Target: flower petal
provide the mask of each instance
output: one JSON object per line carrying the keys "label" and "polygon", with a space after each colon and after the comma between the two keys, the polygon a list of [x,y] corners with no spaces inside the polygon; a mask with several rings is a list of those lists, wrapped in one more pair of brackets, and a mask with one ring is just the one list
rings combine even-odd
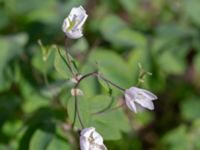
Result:
{"label": "flower petal", "polygon": [[76,15],[78,17],[86,14],[86,13],[85,9],[81,6],[77,7],[75,7],[71,9],[70,14],[71,15]]}
{"label": "flower petal", "polygon": [[85,14],[85,15],[81,17],[79,23],[75,26],[77,29],[81,29],[87,18],[89,16]]}
{"label": "flower petal", "polygon": [[128,94],[125,94],[125,102],[129,109],[136,113],[137,113],[137,109],[135,103],[134,102]]}
{"label": "flower petal", "polygon": [[92,135],[93,138],[96,144],[97,143],[98,145],[102,145],[103,143],[103,138],[102,137],[98,132],[94,131]]}
{"label": "flower petal", "polygon": [[144,89],[141,89],[142,92],[145,96],[147,98],[150,100],[154,100],[158,99],[157,96],[150,92]]}
{"label": "flower petal", "polygon": [[104,144],[100,146],[100,150],[107,150],[106,146]]}
{"label": "flower petal", "polygon": [[68,18],[65,18],[63,22],[62,29],[65,34],[67,30],[70,25]]}
{"label": "flower petal", "polygon": [[76,27],[74,28],[81,29],[86,20],[88,16],[86,13],[86,12],[82,6],[81,6],[76,9],[78,9],[76,13],[77,18],[76,18],[78,23],[74,26]]}
{"label": "flower petal", "polygon": [[138,93],[138,88],[134,87],[132,87],[126,90],[125,91],[126,95],[127,93],[131,98],[135,97],[136,93]]}
{"label": "flower petal", "polygon": [[91,137],[90,136],[92,133],[93,131],[94,133],[95,129],[94,127],[89,127],[91,128],[86,128],[81,131],[81,136],[87,137]]}
{"label": "flower petal", "polygon": [[80,146],[81,150],[89,150],[90,144],[86,137],[82,136],[80,138]]}
{"label": "flower petal", "polygon": [[73,39],[77,39],[83,36],[82,31],[83,30],[77,30],[73,31],[65,32],[66,36],[69,38]]}
{"label": "flower petal", "polygon": [[141,105],[141,106],[149,109],[152,110],[154,109],[154,105],[152,101],[148,99],[135,99],[135,103],[136,102]]}

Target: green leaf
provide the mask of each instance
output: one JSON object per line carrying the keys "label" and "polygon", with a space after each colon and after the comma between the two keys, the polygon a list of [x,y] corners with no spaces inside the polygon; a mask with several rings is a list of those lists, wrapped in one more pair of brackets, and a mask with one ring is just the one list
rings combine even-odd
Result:
{"label": "green leaf", "polygon": [[59,6],[56,0],[49,0],[48,2],[44,2],[38,1],[36,2],[37,6],[38,4],[37,9],[34,9],[27,14],[27,20],[28,22],[39,21],[43,23],[50,24],[54,24],[59,21],[61,20],[61,16],[59,12],[54,9],[55,7],[59,7]]}
{"label": "green leaf", "polygon": [[54,66],[55,53],[56,53],[54,48],[52,47],[49,48],[48,60],[47,58],[45,62],[43,59],[43,55],[41,49],[40,51],[40,47],[36,46],[38,47],[34,46],[34,47],[36,50],[32,59],[33,60],[31,60],[34,67],[43,74],[45,73],[49,74],[48,73],[53,70]]}
{"label": "green leaf", "polygon": [[102,21],[102,23],[100,27],[101,32],[104,38],[108,41],[117,46],[124,47],[145,47],[146,43],[146,38],[140,33],[136,31],[132,30],[118,17],[113,15],[108,15],[110,16],[106,16]]}
{"label": "green leaf", "polygon": [[89,57],[89,61],[94,64],[96,63],[98,64],[100,73],[102,73],[105,78],[106,78],[117,84],[122,87],[127,87],[131,85],[130,80],[131,82],[131,74],[129,74],[130,69],[129,68],[129,67],[123,59],[116,53],[115,53],[108,49],[102,48],[97,48],[93,50]]}
{"label": "green leaf", "polygon": [[[92,96],[96,95],[99,91],[98,83],[96,78],[91,76],[87,78],[82,81],[81,80],[80,88],[83,89],[85,90],[83,91],[87,91],[84,96],[88,98],[90,98]],[[86,63],[81,69],[81,70],[82,75],[92,72],[93,72],[98,69],[94,66],[96,65],[92,63]]]}
{"label": "green leaf", "polygon": [[6,150],[10,148],[11,147],[1,144],[0,145],[0,149],[2,150]]}
{"label": "green leaf", "polygon": [[200,118],[200,102],[198,97],[193,97],[195,98],[191,98],[186,100],[181,103],[181,113],[183,118],[187,120],[192,121],[196,119]]}
{"label": "green leaf", "polygon": [[200,25],[200,11],[199,7],[200,5],[200,1],[198,0],[193,0],[187,1],[189,0],[184,0],[183,2],[187,16],[189,16],[192,20],[192,21],[198,25]]}
{"label": "green leaf", "polygon": [[200,143],[198,142],[199,140],[197,139],[200,139],[200,119],[198,119],[194,121],[192,125],[191,130],[188,136],[189,136],[190,144],[191,149],[198,150],[196,149],[200,149]]}
{"label": "green leaf", "polygon": [[121,138],[121,134],[123,131],[125,132],[129,131],[130,128],[128,119],[127,118],[122,110],[118,109],[118,110],[109,111],[101,114],[95,115],[92,116],[91,126],[95,127],[98,132],[103,136],[105,140],[116,140]]}
{"label": "green leaf", "polygon": [[200,119],[196,120],[189,126],[191,127],[184,126],[186,125],[181,125],[175,129],[169,132],[163,137],[162,142],[162,147],[165,147],[165,149],[170,150],[187,150],[189,149],[194,150],[192,149],[196,150],[200,148],[200,144],[199,144],[198,140],[200,136]]}
{"label": "green leaf", "polygon": [[9,61],[10,61],[15,58],[19,56],[22,52],[23,51],[23,47],[26,43],[28,39],[27,35],[24,33],[20,33],[15,35],[9,36],[0,37],[0,45],[1,49],[0,54],[0,91],[5,89],[9,87],[11,81],[7,80],[7,76],[5,76],[5,71],[8,71],[9,66],[8,65]]}
{"label": "green leaf", "polygon": [[72,53],[77,52],[84,52],[88,50],[89,46],[87,40],[84,38],[80,38],[82,39],[78,39],[76,43],[71,47],[71,52],[74,52]]}
{"label": "green leaf", "polygon": [[183,36],[189,35],[194,33],[192,29],[186,26],[181,25],[173,23],[170,24],[165,24],[161,25],[157,28],[156,29],[157,36],[161,37],[161,38],[165,37],[167,41],[168,39],[175,40],[180,40],[176,38],[183,38]]}
{"label": "green leaf", "polygon": [[[92,116],[92,113],[98,112],[107,107],[112,99],[108,96],[104,95],[98,95],[89,99],[80,98],[79,96],[79,107],[81,118],[83,122],[85,127],[88,127],[92,126],[96,128],[98,132],[100,132],[105,139],[112,140],[121,138],[121,133],[122,131],[126,132],[130,129],[128,120],[122,110],[117,110],[109,111],[109,110],[103,113],[97,114],[93,114]],[[70,99],[68,103],[68,112],[71,123],[73,121],[74,113],[74,100]],[[75,126],[79,128],[81,128],[79,121],[77,116]]]}
{"label": "green leaf", "polygon": [[49,99],[46,98],[39,94],[34,87],[31,86],[28,82],[23,79],[21,79],[21,81],[19,85],[20,89],[23,92],[21,93],[25,101],[24,102],[22,106],[24,111],[27,113],[29,113],[33,112],[39,108],[43,106],[45,106],[49,105],[50,102]]}
{"label": "green leaf", "polygon": [[154,117],[152,112],[144,111],[145,112],[141,112],[136,115],[134,115],[134,122],[136,123],[137,121],[137,124],[143,127],[144,127],[153,121]]}
{"label": "green leaf", "polygon": [[9,121],[5,122],[5,123],[2,129],[3,133],[5,133],[7,135],[11,136],[15,136],[15,135],[22,126],[22,122],[20,121],[7,122]]}
{"label": "green leaf", "polygon": [[16,15],[28,14],[28,12],[33,11],[31,10],[38,9],[40,7],[44,6],[45,3],[48,3],[46,2],[41,1],[37,0],[33,1],[19,0],[18,2],[14,1],[9,1],[11,0],[7,1],[6,1],[5,5],[7,6],[7,10],[8,9],[13,13],[18,14]]}
{"label": "green leaf", "polygon": [[100,84],[106,91],[106,92],[110,92],[108,91],[112,90],[111,84],[110,86],[107,82],[106,82],[100,78],[98,76],[98,80]]}
{"label": "green leaf", "polygon": [[163,70],[168,73],[171,74],[178,74],[178,75],[183,73],[185,69],[186,66],[185,65],[184,59],[183,61],[181,58],[179,58],[172,54],[172,52],[168,51],[164,51],[166,52],[161,53],[159,57],[158,58],[158,62],[160,66],[162,69]]}
{"label": "green leaf", "polygon": [[44,96],[50,99],[52,99],[57,96],[60,92],[68,86],[67,83],[67,82],[60,80],[62,81],[53,82],[55,83],[47,84],[49,85],[41,88],[40,89],[40,93]]}
{"label": "green leaf", "polygon": [[[90,116],[91,118],[90,126],[92,126],[96,128],[99,133],[107,140],[114,140],[119,139],[121,138],[121,134],[123,131],[126,132],[130,130],[129,122],[126,115],[124,113],[120,108],[115,110],[108,110],[104,112],[100,112],[101,111],[109,106],[112,98],[106,95],[98,95],[89,99],[89,108],[92,115]],[[97,112],[99,112],[101,113],[96,114],[92,114]],[[117,102],[112,103],[116,105]],[[111,109],[114,107],[116,107],[117,106],[112,106]]]}
{"label": "green leaf", "polygon": [[96,96],[95,96],[89,99],[90,112],[93,113],[98,112],[102,110],[107,107],[110,103],[111,101],[111,97],[110,97],[106,95],[98,95]]}
{"label": "green leaf", "polygon": [[136,85],[138,80],[139,74],[139,69],[138,64],[140,63],[142,66],[146,71],[150,71],[151,73],[150,67],[151,69],[151,64],[149,52],[145,49],[139,48],[140,49],[135,49],[130,52],[128,59],[128,64],[130,68],[130,70],[129,71],[132,76],[132,82],[133,80]]}
{"label": "green leaf", "polygon": [[48,133],[41,130],[36,130],[33,136],[32,137],[30,144],[30,150],[37,150],[35,149],[39,150],[43,150],[47,149],[47,148],[51,141],[53,137],[53,134],[52,133]]}
{"label": "green leaf", "polygon": [[135,1],[131,0],[119,0],[119,1],[124,8],[126,10],[131,14],[133,14],[135,11],[138,5],[138,1],[136,0]]}
{"label": "green leaf", "polygon": [[186,126],[179,126],[179,127],[173,130],[166,134],[162,140],[164,144],[163,146],[167,149],[170,150],[186,150],[188,147],[189,142],[188,144],[188,142],[186,130]]}
{"label": "green leaf", "polygon": [[46,150],[72,150],[70,146],[67,142],[68,141],[64,141],[64,140],[57,137],[54,137],[50,144],[49,145]]}
{"label": "green leaf", "polygon": [[0,16],[1,20],[0,25],[0,30],[2,30],[8,26],[9,24],[10,18],[8,14],[7,14],[5,10],[1,9],[0,12]]}

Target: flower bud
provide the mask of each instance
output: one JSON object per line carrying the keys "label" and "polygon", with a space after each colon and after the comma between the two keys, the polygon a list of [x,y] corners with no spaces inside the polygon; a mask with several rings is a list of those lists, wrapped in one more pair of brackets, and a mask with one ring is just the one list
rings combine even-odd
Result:
{"label": "flower bud", "polygon": [[132,87],[126,90],[125,91],[125,102],[129,109],[133,111],[133,112],[137,112],[137,110],[138,104],[143,107],[148,109],[152,110],[154,109],[154,105],[152,101],[157,99],[157,96],[150,92],[146,90],[135,87]]}
{"label": "flower bud", "polygon": [[83,91],[77,88],[76,89],[72,88],[74,89],[71,89],[71,95],[74,96],[83,96],[84,95]]}
{"label": "flower bud", "polygon": [[77,39],[83,36],[82,32],[82,28],[88,16],[86,13],[86,12],[82,6],[78,6],[80,7],[76,7],[72,8],[72,9],[68,17],[64,19],[63,26],[62,24],[62,29],[65,34],[68,38],[75,39]]}
{"label": "flower bud", "polygon": [[103,139],[101,135],[97,132],[96,132],[94,127],[89,127],[91,128],[86,128],[81,131],[80,142],[80,144],[81,150],[107,150],[106,146],[103,143]]}

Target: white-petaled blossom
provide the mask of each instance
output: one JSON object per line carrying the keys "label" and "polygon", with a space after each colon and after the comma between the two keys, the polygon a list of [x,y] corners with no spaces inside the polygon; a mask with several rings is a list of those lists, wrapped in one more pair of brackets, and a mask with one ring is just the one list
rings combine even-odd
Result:
{"label": "white-petaled blossom", "polygon": [[70,81],[76,84],[77,82],[78,84],[78,82],[82,77],[82,75],[76,75],[76,76],[70,79]]}
{"label": "white-petaled blossom", "polygon": [[97,132],[96,132],[94,127],[89,127],[91,128],[86,128],[81,131],[80,142],[80,146],[81,150],[107,150],[106,146],[103,143],[103,139],[101,135]]}
{"label": "white-petaled blossom", "polygon": [[74,96],[83,96],[84,95],[83,91],[77,88],[76,89],[74,88],[72,89],[71,90],[71,95]]}
{"label": "white-petaled blossom", "polygon": [[129,109],[133,111],[133,112],[137,112],[138,108],[137,108],[139,105],[145,108],[152,110],[154,109],[154,105],[152,101],[157,99],[157,96],[150,92],[146,90],[140,88],[134,87],[132,87],[126,90],[125,91],[125,102]]}
{"label": "white-petaled blossom", "polygon": [[76,7],[72,8],[68,17],[64,19],[63,26],[62,24],[62,29],[65,34],[68,38],[75,39],[77,39],[83,36],[82,32],[82,28],[88,16],[86,13],[86,12],[82,6],[78,6],[80,7]]}

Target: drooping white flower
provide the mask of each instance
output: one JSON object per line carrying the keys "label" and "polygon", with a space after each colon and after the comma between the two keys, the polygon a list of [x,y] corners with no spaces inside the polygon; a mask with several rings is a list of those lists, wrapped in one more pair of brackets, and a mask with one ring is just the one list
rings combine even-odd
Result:
{"label": "drooping white flower", "polygon": [[101,135],[97,132],[96,132],[94,127],[89,127],[91,128],[86,128],[81,131],[80,140],[80,146],[81,150],[107,150],[106,146],[103,143],[103,139]]}
{"label": "drooping white flower", "polygon": [[76,7],[72,8],[68,17],[64,19],[63,26],[62,24],[62,29],[65,34],[68,38],[75,39],[77,39],[83,36],[82,32],[82,28],[88,16],[86,13],[86,12],[82,6],[78,6],[80,7]]}
{"label": "drooping white flower", "polygon": [[154,105],[152,101],[157,99],[157,96],[150,92],[146,90],[140,88],[134,87],[132,87],[126,90],[125,91],[125,102],[129,109],[133,111],[133,112],[137,112],[137,110],[138,104],[143,107],[148,109],[152,110],[154,109]]}
{"label": "drooping white flower", "polygon": [[77,82],[78,84],[78,82],[82,77],[82,75],[76,75],[76,76],[70,79],[70,81],[76,84]]}
{"label": "drooping white flower", "polygon": [[71,95],[74,96],[83,96],[84,95],[83,91],[77,88],[76,89],[74,88],[72,89],[71,90]]}

